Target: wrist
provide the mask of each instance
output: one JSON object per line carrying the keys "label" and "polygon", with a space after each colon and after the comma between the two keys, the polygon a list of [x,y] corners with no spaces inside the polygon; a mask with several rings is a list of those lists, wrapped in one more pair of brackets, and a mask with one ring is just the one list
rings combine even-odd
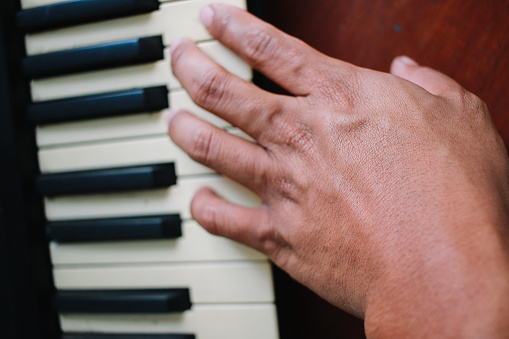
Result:
{"label": "wrist", "polygon": [[506,252],[507,245],[497,233],[492,236],[478,236],[475,243],[467,244],[445,244],[436,244],[422,250],[414,248],[402,255],[391,255],[385,265],[386,269],[380,279],[372,285],[365,302],[365,330],[368,338],[416,337],[421,338],[477,338],[481,337],[498,338],[509,338],[509,270]]}

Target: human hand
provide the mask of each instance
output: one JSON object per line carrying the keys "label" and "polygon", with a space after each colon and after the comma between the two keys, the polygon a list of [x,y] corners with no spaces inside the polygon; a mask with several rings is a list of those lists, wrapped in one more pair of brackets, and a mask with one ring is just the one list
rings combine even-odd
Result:
{"label": "human hand", "polygon": [[246,186],[261,197],[264,203],[256,208],[239,206],[223,200],[207,188],[196,193],[191,209],[193,217],[211,233],[228,237],[258,249],[295,278],[335,305],[364,319],[367,335],[375,337],[429,336],[439,333],[443,337],[508,333],[506,319],[509,312],[509,272],[507,261],[508,162],[504,145],[494,128],[485,104],[450,78],[436,71],[419,66],[407,58],[396,58],[391,67],[392,75],[364,69],[324,56],[303,43],[237,9],[223,5],[214,5],[202,11],[202,20],[212,35],[289,92],[288,96],[269,93],[228,73],[205,55],[190,40],[179,40],[171,46],[173,71],[195,102],[248,133],[256,140],[256,144],[231,135],[183,111],[173,113],[169,127],[170,138],[194,159]]}

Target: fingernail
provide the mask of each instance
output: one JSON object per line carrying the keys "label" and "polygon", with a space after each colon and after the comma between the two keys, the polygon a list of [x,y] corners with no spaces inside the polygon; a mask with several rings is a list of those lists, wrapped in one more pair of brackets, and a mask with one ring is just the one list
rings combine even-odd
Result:
{"label": "fingernail", "polygon": [[203,8],[200,13],[200,19],[204,26],[208,28],[212,23],[214,15],[214,10],[209,6],[207,6]]}
{"label": "fingernail", "polygon": [[177,38],[171,43],[170,48],[170,54],[174,54],[173,53],[178,46],[186,39],[184,38]]}
{"label": "fingernail", "polygon": [[407,65],[412,66],[418,66],[418,63],[414,61],[414,60],[407,56],[400,56],[399,59],[402,62]]}

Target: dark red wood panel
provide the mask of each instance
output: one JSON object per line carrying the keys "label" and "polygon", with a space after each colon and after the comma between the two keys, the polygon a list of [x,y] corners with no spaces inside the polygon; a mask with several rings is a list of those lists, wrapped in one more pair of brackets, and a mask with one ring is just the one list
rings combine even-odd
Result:
{"label": "dark red wood panel", "polygon": [[470,91],[478,95],[487,103],[497,127],[508,145],[509,143],[509,0],[451,0],[445,1],[431,0],[266,0],[266,16],[269,21],[287,32],[302,39],[325,54],[362,66],[388,72],[392,58],[399,55],[408,55],[420,63],[437,69],[454,78]]}

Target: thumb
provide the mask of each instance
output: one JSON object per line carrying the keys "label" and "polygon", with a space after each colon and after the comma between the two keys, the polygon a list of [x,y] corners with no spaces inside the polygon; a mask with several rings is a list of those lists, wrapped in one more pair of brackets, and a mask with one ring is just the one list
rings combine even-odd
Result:
{"label": "thumb", "polygon": [[402,78],[418,85],[434,95],[443,95],[449,92],[457,92],[462,88],[458,83],[451,78],[440,72],[430,68],[421,66],[412,59],[406,56],[399,56],[394,59],[391,65],[391,74]]}

